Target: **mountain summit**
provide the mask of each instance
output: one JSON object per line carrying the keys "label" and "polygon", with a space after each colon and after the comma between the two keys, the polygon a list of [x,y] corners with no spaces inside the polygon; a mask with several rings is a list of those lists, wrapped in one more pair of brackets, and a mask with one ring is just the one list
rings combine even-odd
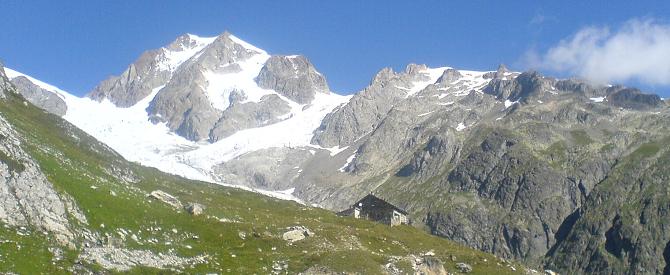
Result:
{"label": "mountain summit", "polygon": [[200,37],[190,34],[182,35],[170,44],[162,48],[145,52],[119,76],[108,78],[86,96],[98,101],[108,100],[119,107],[132,107],[145,98],[151,96],[148,112],[153,123],[166,123],[170,130],[190,140],[197,141],[208,140],[213,142],[241,130],[274,124],[291,115],[292,105],[310,104],[315,99],[315,93],[329,94],[329,89],[325,79],[304,56],[269,56],[267,52],[241,40],[227,31],[217,37]]}

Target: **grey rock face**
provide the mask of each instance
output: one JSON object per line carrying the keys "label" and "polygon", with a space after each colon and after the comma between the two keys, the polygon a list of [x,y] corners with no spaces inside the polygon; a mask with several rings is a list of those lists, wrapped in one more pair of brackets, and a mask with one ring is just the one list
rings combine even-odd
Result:
{"label": "grey rock face", "polygon": [[41,171],[37,163],[21,148],[19,135],[11,127],[9,123],[0,117],[0,133],[3,137],[0,141],[0,202],[0,221],[11,226],[31,226],[40,231],[52,233],[60,244],[72,247],[76,234],[68,219],[68,210],[72,210],[73,214],[81,213],[70,199],[64,197],[59,194]]}
{"label": "grey rock face", "polygon": [[232,39],[230,33],[226,32],[220,35],[210,44],[202,50],[201,54],[194,59],[189,61],[189,65],[197,62],[201,68],[207,69],[217,73],[221,73],[234,72],[239,70],[239,67],[236,67],[234,63],[241,61],[244,61],[259,53],[255,50],[246,48]]}
{"label": "grey rock face", "polygon": [[4,92],[11,89],[12,90],[14,89],[7,76],[4,70],[4,66],[2,62],[0,60],[0,98],[4,98]]}
{"label": "grey rock face", "polygon": [[337,146],[344,147],[349,145],[359,138],[372,132],[386,115],[393,106],[405,98],[408,89],[412,87],[412,81],[425,81],[427,76],[420,72],[426,69],[425,65],[417,65],[409,64],[404,73],[395,73],[391,68],[386,68],[377,73],[368,87],[359,93],[353,96],[349,102],[326,116],[315,133],[311,143],[326,147],[332,147]]}
{"label": "grey rock face", "polygon": [[459,145],[453,132],[446,132],[440,135],[432,136],[428,141],[425,147],[421,150],[414,153],[414,157],[395,174],[402,177],[415,176],[421,174],[427,178],[433,175],[428,171],[435,171],[440,169],[436,167],[431,166],[440,165],[453,159],[458,153]]}
{"label": "grey rock face", "polygon": [[[433,232],[439,235],[448,236],[456,240],[469,239],[471,235],[480,235],[471,230],[488,231],[491,237],[469,242],[482,249],[494,249],[497,254],[507,257],[530,258],[543,255],[555,241],[552,236],[558,229],[563,217],[567,217],[577,207],[579,194],[578,188],[563,178],[561,174],[551,170],[537,160],[524,155],[525,149],[519,145],[519,141],[502,133],[492,132],[480,145],[478,149],[463,159],[444,181],[449,183],[454,191],[475,192],[479,197],[494,201],[498,204],[495,208],[498,215],[505,213],[511,220],[501,222],[502,219],[484,220],[491,208],[475,214],[468,210],[470,216],[464,220],[457,215],[464,214],[458,210],[444,216],[431,217],[431,223],[438,225],[433,227]],[[480,215],[482,220],[474,219],[474,215]],[[546,212],[552,215],[535,215]],[[561,194],[560,199],[555,198],[557,194]],[[523,220],[522,226],[516,221]],[[487,226],[479,226],[481,221]]]}
{"label": "grey rock face", "polygon": [[613,87],[608,90],[607,102],[615,106],[620,107],[631,109],[642,110],[646,110],[660,107],[664,105],[664,103],[658,95],[645,94],[640,91],[636,89],[628,88],[617,87]]}
{"label": "grey rock face", "polygon": [[448,69],[443,72],[443,73],[438,79],[436,83],[443,84],[447,84],[452,83],[456,81],[462,77],[462,76],[459,71],[458,71],[454,69]]}
{"label": "grey rock face", "polygon": [[171,74],[169,71],[163,71],[158,69],[159,57],[162,51],[160,49],[145,52],[119,76],[112,76],[103,81],[90,92],[87,96],[95,100],[100,101],[107,99],[119,107],[128,107],[132,106],[142,99],[150,94],[153,89],[162,85],[168,80]]}
{"label": "grey rock face", "polygon": [[469,264],[463,263],[457,263],[456,266],[458,270],[462,273],[467,273],[472,272],[472,268]]}
{"label": "grey rock face", "polygon": [[307,228],[303,226],[296,226],[288,228],[289,230],[282,234],[282,239],[291,243],[302,240],[308,237],[314,236],[313,232]]}
{"label": "grey rock face", "polygon": [[505,77],[505,74],[510,73],[510,72],[507,67],[503,64],[500,64],[497,70],[498,71],[486,73],[483,77],[486,79],[501,79]]}
{"label": "grey rock face", "polygon": [[67,106],[64,100],[55,93],[44,89],[36,85],[25,77],[21,76],[15,78],[11,81],[21,95],[27,100],[38,107],[56,115],[63,116],[67,110]]}
{"label": "grey rock face", "polygon": [[204,210],[204,206],[202,204],[196,203],[190,203],[185,206],[185,210],[190,214],[196,216],[200,215],[202,214]]}
{"label": "grey rock face", "polygon": [[156,96],[152,101],[148,110],[154,121],[167,122],[168,127],[180,135],[189,139],[197,141],[209,138],[210,131],[218,120],[220,116],[220,112],[213,107],[210,102],[203,87],[207,87],[207,82],[200,70],[200,65],[196,63],[184,69],[180,69],[170,81]]}
{"label": "grey rock face", "polygon": [[[458,156],[461,145],[457,137],[460,131],[478,123],[487,110],[497,104],[493,98],[481,96],[478,92],[473,92],[466,96],[446,96],[440,100],[434,95],[440,92],[432,84],[415,96],[411,97],[400,102],[389,111],[376,129],[362,140],[356,156],[349,167],[351,172],[360,175],[373,175],[378,172],[401,167],[394,175],[402,177],[415,176],[426,180],[437,175],[444,165]],[[481,108],[472,108],[477,105]]]}
{"label": "grey rock face", "polygon": [[406,77],[411,77],[413,81],[414,80],[422,81],[426,81],[430,80],[429,76],[422,72],[429,68],[424,64],[417,64],[411,63],[406,66],[406,67],[404,72]]}
{"label": "grey rock face", "polygon": [[485,93],[493,95],[499,100],[505,100],[516,101],[520,99],[524,99],[526,100],[530,97],[537,98],[541,98],[551,91],[551,87],[555,82],[555,80],[550,78],[546,78],[536,72],[526,72],[511,80],[496,78],[492,79],[488,86],[484,90]]}
{"label": "grey rock face", "polygon": [[153,191],[149,194],[146,196],[152,198],[169,205],[176,209],[181,209],[183,208],[183,204],[175,197],[161,190],[157,190]]}
{"label": "grey rock face", "polygon": [[560,80],[555,83],[556,88],[561,91],[568,91],[574,93],[578,93],[590,98],[591,97],[605,96],[605,91],[592,86],[585,82],[573,79],[569,79],[567,80]]}
{"label": "grey rock face", "polygon": [[198,46],[196,41],[190,38],[190,36],[185,34],[179,37],[173,42],[165,48],[146,51],[119,76],[112,76],[102,82],[91,91],[87,96],[95,100],[102,101],[100,100],[107,99],[119,107],[128,107],[132,106],[142,99],[149,95],[153,89],[166,84],[170,79],[175,68],[166,67],[168,51],[180,51],[192,49]]}
{"label": "grey rock face", "polygon": [[289,148],[290,144],[285,148],[270,148],[249,153],[239,158],[228,161],[217,166],[214,170],[221,175],[221,180],[224,182],[234,183],[238,184],[243,183],[259,188],[270,190],[285,190],[292,187],[292,181],[301,175],[300,165],[304,162],[308,161],[312,155],[306,150],[293,150]]}
{"label": "grey rock face", "polygon": [[291,110],[287,102],[283,100],[278,96],[273,94],[264,96],[258,103],[253,102],[241,103],[235,98],[238,93],[231,93],[231,104],[229,108],[225,110],[211,131],[210,136],[210,141],[214,142],[231,135],[240,130],[270,125],[283,120],[281,116],[288,114]]}
{"label": "grey rock face", "polygon": [[[288,103],[276,96],[265,97],[259,102],[240,103],[241,97],[247,91],[239,90],[230,94],[230,103],[238,102],[222,108],[214,106],[207,90],[210,85],[207,78],[209,73],[228,74],[241,72],[243,63],[253,57],[266,56],[264,52],[241,42],[226,32],[212,40],[199,38],[189,35],[182,35],[169,45],[162,48],[145,52],[118,77],[112,77],[100,83],[88,96],[95,100],[108,100],[120,107],[131,107],[153,92],[157,92],[147,109],[151,121],[155,123],[165,122],[170,130],[181,136],[194,141],[216,141],[240,130],[268,125],[281,121],[289,111]],[[262,88],[275,90],[278,94],[301,104],[309,104],[317,93],[330,93],[324,76],[317,72],[313,65],[303,56],[272,56],[266,61],[254,59],[254,62],[265,62],[259,74],[254,80]]]}
{"label": "grey rock face", "polygon": [[174,252],[165,253],[156,253],[146,250],[134,250],[122,248],[110,247],[95,247],[84,249],[79,258],[86,262],[97,264],[108,270],[113,270],[119,272],[129,272],[133,267],[142,266],[160,269],[165,269],[172,268],[177,270],[184,266],[206,263],[208,257],[203,255],[189,258],[177,256]]}
{"label": "grey rock face", "polygon": [[301,104],[306,104],[312,101],[315,93],[322,93],[329,94],[329,89],[325,77],[316,71],[312,64],[303,56],[272,56],[265,64],[256,79],[256,81],[261,88],[272,89],[284,96],[292,100]]}
{"label": "grey rock face", "polygon": [[[445,275],[449,274],[444,267],[443,262],[439,259],[433,256],[424,256],[421,258],[421,262],[416,268],[416,274],[429,275]],[[466,273],[468,272],[463,272]]]}
{"label": "grey rock face", "polygon": [[594,187],[591,194],[570,223],[566,223],[563,241],[555,246],[548,254],[548,267],[563,273],[609,273],[632,274],[648,273],[653,274],[664,274],[670,271],[668,254],[670,238],[668,231],[668,204],[661,201],[667,201],[667,194],[652,192],[661,186],[665,186],[668,176],[666,164],[670,157],[666,147],[653,154],[637,155],[622,159],[622,164],[614,167],[608,178]]}
{"label": "grey rock face", "polygon": [[[207,80],[203,74],[207,71],[222,73],[230,72],[231,65],[238,61],[243,61],[254,55],[259,53],[246,48],[232,40],[229,33],[224,33],[201,51],[198,57],[187,61],[177,69],[168,83],[151,102],[148,111],[154,121],[167,122],[168,127],[180,135],[189,139],[197,141],[210,138],[210,133],[222,117],[222,112],[214,108],[206,94]],[[227,132],[236,128],[231,126],[222,124],[212,136],[216,140]]]}

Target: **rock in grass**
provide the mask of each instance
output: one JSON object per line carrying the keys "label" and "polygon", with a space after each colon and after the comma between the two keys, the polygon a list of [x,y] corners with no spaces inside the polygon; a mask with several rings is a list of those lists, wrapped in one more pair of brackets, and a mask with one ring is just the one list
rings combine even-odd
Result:
{"label": "rock in grass", "polygon": [[177,209],[182,209],[183,207],[182,203],[175,197],[161,190],[156,190],[151,192],[148,196],[154,199],[158,200],[167,204]]}
{"label": "rock in grass", "polygon": [[473,272],[472,271],[472,267],[468,264],[464,263],[460,262],[462,263],[457,263],[456,266],[460,272],[465,273]]}
{"label": "rock in grass", "polygon": [[185,208],[186,211],[190,214],[195,216],[199,215],[203,213],[205,207],[201,204],[197,203],[189,203]]}
{"label": "rock in grass", "polygon": [[436,275],[444,275],[448,274],[441,260],[431,255],[423,256],[420,263],[416,268],[417,274]]}
{"label": "rock in grass", "polygon": [[314,235],[312,231],[307,228],[303,226],[293,226],[295,227],[290,227],[288,231],[283,234],[283,238],[284,240],[292,243],[293,242],[299,241]]}

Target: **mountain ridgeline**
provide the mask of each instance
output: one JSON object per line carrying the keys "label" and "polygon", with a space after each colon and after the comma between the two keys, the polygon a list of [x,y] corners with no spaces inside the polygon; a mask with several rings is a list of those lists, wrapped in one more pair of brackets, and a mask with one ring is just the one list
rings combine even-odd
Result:
{"label": "mountain ridgeline", "polygon": [[[166,47],[146,52],[121,75],[104,81],[83,99],[26,80],[32,79],[19,73],[7,74],[16,88],[30,102],[65,119],[104,142],[127,159],[190,178],[262,191],[281,191],[297,200],[332,210],[342,210],[369,192],[407,210],[415,226],[438,236],[536,268],[545,268],[568,274],[580,273],[649,274],[669,272],[670,258],[670,218],[667,214],[670,200],[668,163],[670,159],[670,109],[667,101],[634,88],[615,85],[602,86],[576,79],[557,79],[534,72],[514,72],[501,65],[496,71],[472,71],[412,64],[399,73],[387,67],[375,75],[367,87],[351,96],[340,96],[330,90],[323,75],[303,56],[272,55],[226,32],[210,39],[186,34]],[[102,114],[97,121],[78,113],[93,106]],[[140,133],[123,130],[137,124]],[[104,112],[128,115],[118,119]]]}

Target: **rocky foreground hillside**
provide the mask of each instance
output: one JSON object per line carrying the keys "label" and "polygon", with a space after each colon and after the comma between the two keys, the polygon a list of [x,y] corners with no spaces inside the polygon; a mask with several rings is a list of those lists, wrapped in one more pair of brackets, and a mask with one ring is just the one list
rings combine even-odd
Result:
{"label": "rocky foreground hillside", "polygon": [[[97,103],[86,108],[70,95],[63,96],[66,106],[50,95],[34,96],[38,90],[16,76],[11,80],[28,100],[57,115],[66,109],[64,118],[103,141],[129,159],[173,173],[223,184],[241,185],[266,190],[291,190],[291,194],[304,202],[339,211],[370,192],[408,210],[416,227],[458,243],[507,258],[515,259],[537,269],[547,268],[565,273],[607,273],[622,274],[661,273],[669,270],[668,190],[670,146],[668,101],[629,87],[592,84],[578,79],[557,79],[534,72],[513,72],[501,65],[496,71],[471,71],[411,64],[399,73],[387,67],[372,77],[368,87],[348,98],[330,92],[325,79],[304,57],[271,55],[227,33],[213,39],[186,35],[165,47],[145,53],[121,75],[103,82],[87,96]],[[93,110],[100,116],[93,122],[84,110]]]}
{"label": "rocky foreground hillside", "polygon": [[59,117],[44,111],[28,102],[9,81],[0,67],[0,210],[0,272],[15,274],[82,274],[127,272],[142,274],[154,273],[319,274],[359,273],[366,274],[399,274],[403,273],[438,274],[469,272],[481,274],[513,274],[527,271],[518,264],[435,237],[408,226],[390,228],[384,225],[335,216],[332,212],[209,183],[192,181],[127,162],[114,151]]}

